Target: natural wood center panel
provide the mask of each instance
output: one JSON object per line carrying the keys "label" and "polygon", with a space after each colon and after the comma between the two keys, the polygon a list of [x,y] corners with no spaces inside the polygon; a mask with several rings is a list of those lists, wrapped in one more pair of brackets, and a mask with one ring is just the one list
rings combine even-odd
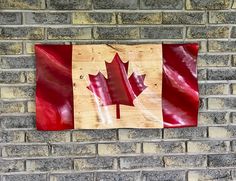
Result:
{"label": "natural wood center panel", "polygon": [[[73,85],[74,107],[74,121],[75,129],[89,129],[124,128],[162,128],[163,126],[161,94],[162,92],[162,46],[158,44],[121,45],[116,44],[108,45],[74,45],[72,53],[72,75]],[[110,63],[113,59],[117,52],[123,62],[129,62],[128,73],[128,77],[134,72],[140,74],[146,74],[144,83],[147,87],[139,96],[135,98],[133,102],[134,106],[120,105],[120,119],[116,119],[116,105],[102,106],[99,98],[87,88],[90,83],[88,74],[96,75],[100,71],[106,78],[107,76],[105,61]]]}

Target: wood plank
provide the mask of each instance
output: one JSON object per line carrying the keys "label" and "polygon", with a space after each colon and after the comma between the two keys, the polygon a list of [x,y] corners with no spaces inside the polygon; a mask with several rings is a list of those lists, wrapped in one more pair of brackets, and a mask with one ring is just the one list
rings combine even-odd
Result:
{"label": "wood plank", "polygon": [[[72,72],[74,99],[74,117],[75,129],[96,129],[119,128],[162,128],[163,125],[161,99],[162,83],[162,46],[158,44],[121,45],[114,44],[110,45],[73,45],[72,62]],[[128,77],[135,71],[137,74],[146,74],[144,83],[148,86],[133,102],[135,106],[130,106],[120,105],[121,117],[120,119],[116,119],[116,109],[115,105],[101,106],[99,98],[94,95],[87,87],[90,83],[88,77],[89,74],[96,75],[100,70],[106,78],[107,74],[104,61],[111,62],[116,53],[118,53],[124,63],[125,62],[129,61]]]}

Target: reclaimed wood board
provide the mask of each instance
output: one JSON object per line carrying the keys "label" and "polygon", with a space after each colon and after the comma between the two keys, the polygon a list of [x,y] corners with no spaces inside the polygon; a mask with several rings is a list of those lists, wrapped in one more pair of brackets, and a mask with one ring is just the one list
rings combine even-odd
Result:
{"label": "reclaimed wood board", "polygon": [[[103,44],[97,45],[73,45],[72,56],[72,73],[74,109],[74,125],[75,129],[96,129],[119,128],[163,128],[162,108],[162,104],[161,100],[162,96],[162,44],[149,44],[127,45],[112,44],[108,45]],[[144,83],[147,87],[133,102],[134,106],[120,105],[120,119],[117,119],[116,114],[116,105],[111,105],[105,106],[101,105],[101,100],[92,92],[87,88],[90,83],[89,78],[89,74],[96,75],[100,71],[107,78],[107,72],[105,62],[111,62],[116,54],[117,52],[124,63],[129,62],[128,73],[128,77],[134,72],[138,72],[138,74],[146,74]]]}

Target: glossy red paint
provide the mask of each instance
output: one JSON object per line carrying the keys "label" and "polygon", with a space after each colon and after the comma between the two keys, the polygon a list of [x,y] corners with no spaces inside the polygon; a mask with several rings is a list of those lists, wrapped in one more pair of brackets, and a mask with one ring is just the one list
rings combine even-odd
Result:
{"label": "glossy red paint", "polygon": [[90,84],[87,88],[92,92],[98,97],[99,97],[103,106],[112,105],[116,105],[116,116],[118,120],[120,117],[120,104],[131,106],[134,106],[133,101],[146,87],[144,84],[145,75],[137,75],[136,73],[132,73],[130,77],[128,79],[127,73],[128,75],[128,66],[129,62],[125,63],[121,60],[117,52],[111,63],[105,62],[106,66],[107,76],[109,78],[105,78],[103,74],[100,72],[96,75],[89,75]]}
{"label": "glossy red paint", "polygon": [[163,70],[162,99],[163,115],[164,127],[167,128],[197,126],[198,111],[199,103],[199,98],[197,76],[197,61],[198,51],[199,47],[198,44],[163,44]]}
{"label": "glossy red paint", "polygon": [[73,113],[73,100],[72,77],[72,45],[35,45],[36,63],[36,68],[37,66],[36,75],[36,126],[38,130],[59,130],[72,129],[74,128]]}
{"label": "glossy red paint", "polygon": [[[35,45],[36,63],[36,119],[36,125],[38,130],[61,130],[72,129],[74,128],[73,109],[73,96],[72,73],[72,45]],[[197,126],[197,118],[198,114],[199,98],[197,76],[197,70],[196,66],[198,51],[198,44],[163,44],[163,59],[162,102],[164,127],[168,128]],[[122,98],[122,101],[113,101],[116,99],[111,97],[110,91],[107,87],[108,94],[106,94],[103,103],[104,105],[108,105],[112,103],[117,104],[117,117],[120,116],[119,104],[133,105],[132,101],[134,96],[138,96],[145,88],[143,83],[145,75],[137,75],[134,73],[126,80],[132,85],[128,87],[123,85],[122,81],[118,84],[116,79],[116,89],[122,86],[126,90],[118,97]],[[123,71],[123,73],[127,73],[128,67],[128,63],[123,63],[117,54],[113,63],[106,63],[106,67],[114,71],[113,65],[117,67],[117,71]],[[93,79],[103,76],[100,72],[101,76],[95,75],[97,76],[90,75],[90,81],[93,82]],[[95,91],[96,96],[100,96],[99,92]],[[142,85],[135,84],[141,80]],[[107,79],[101,80],[107,82]],[[133,91],[132,95],[128,94]]]}

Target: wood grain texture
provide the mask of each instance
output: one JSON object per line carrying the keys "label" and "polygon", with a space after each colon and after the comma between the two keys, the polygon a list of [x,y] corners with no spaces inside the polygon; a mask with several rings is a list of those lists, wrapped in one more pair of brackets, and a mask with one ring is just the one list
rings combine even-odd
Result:
{"label": "wood grain texture", "polygon": [[[74,105],[74,121],[75,129],[95,129],[118,128],[163,128],[161,93],[162,93],[162,46],[158,44],[121,45],[116,44],[108,45],[102,45],[74,45],[72,53],[72,75],[73,83]],[[116,105],[105,106],[101,106],[99,98],[94,95],[87,87],[89,84],[88,74],[96,75],[100,70],[106,78],[107,76],[105,61],[110,63],[117,52],[124,63],[125,62],[129,61],[128,78],[134,71],[140,74],[146,74],[144,82],[147,87],[134,101],[134,107],[130,106],[120,105],[121,118],[116,120]]]}

